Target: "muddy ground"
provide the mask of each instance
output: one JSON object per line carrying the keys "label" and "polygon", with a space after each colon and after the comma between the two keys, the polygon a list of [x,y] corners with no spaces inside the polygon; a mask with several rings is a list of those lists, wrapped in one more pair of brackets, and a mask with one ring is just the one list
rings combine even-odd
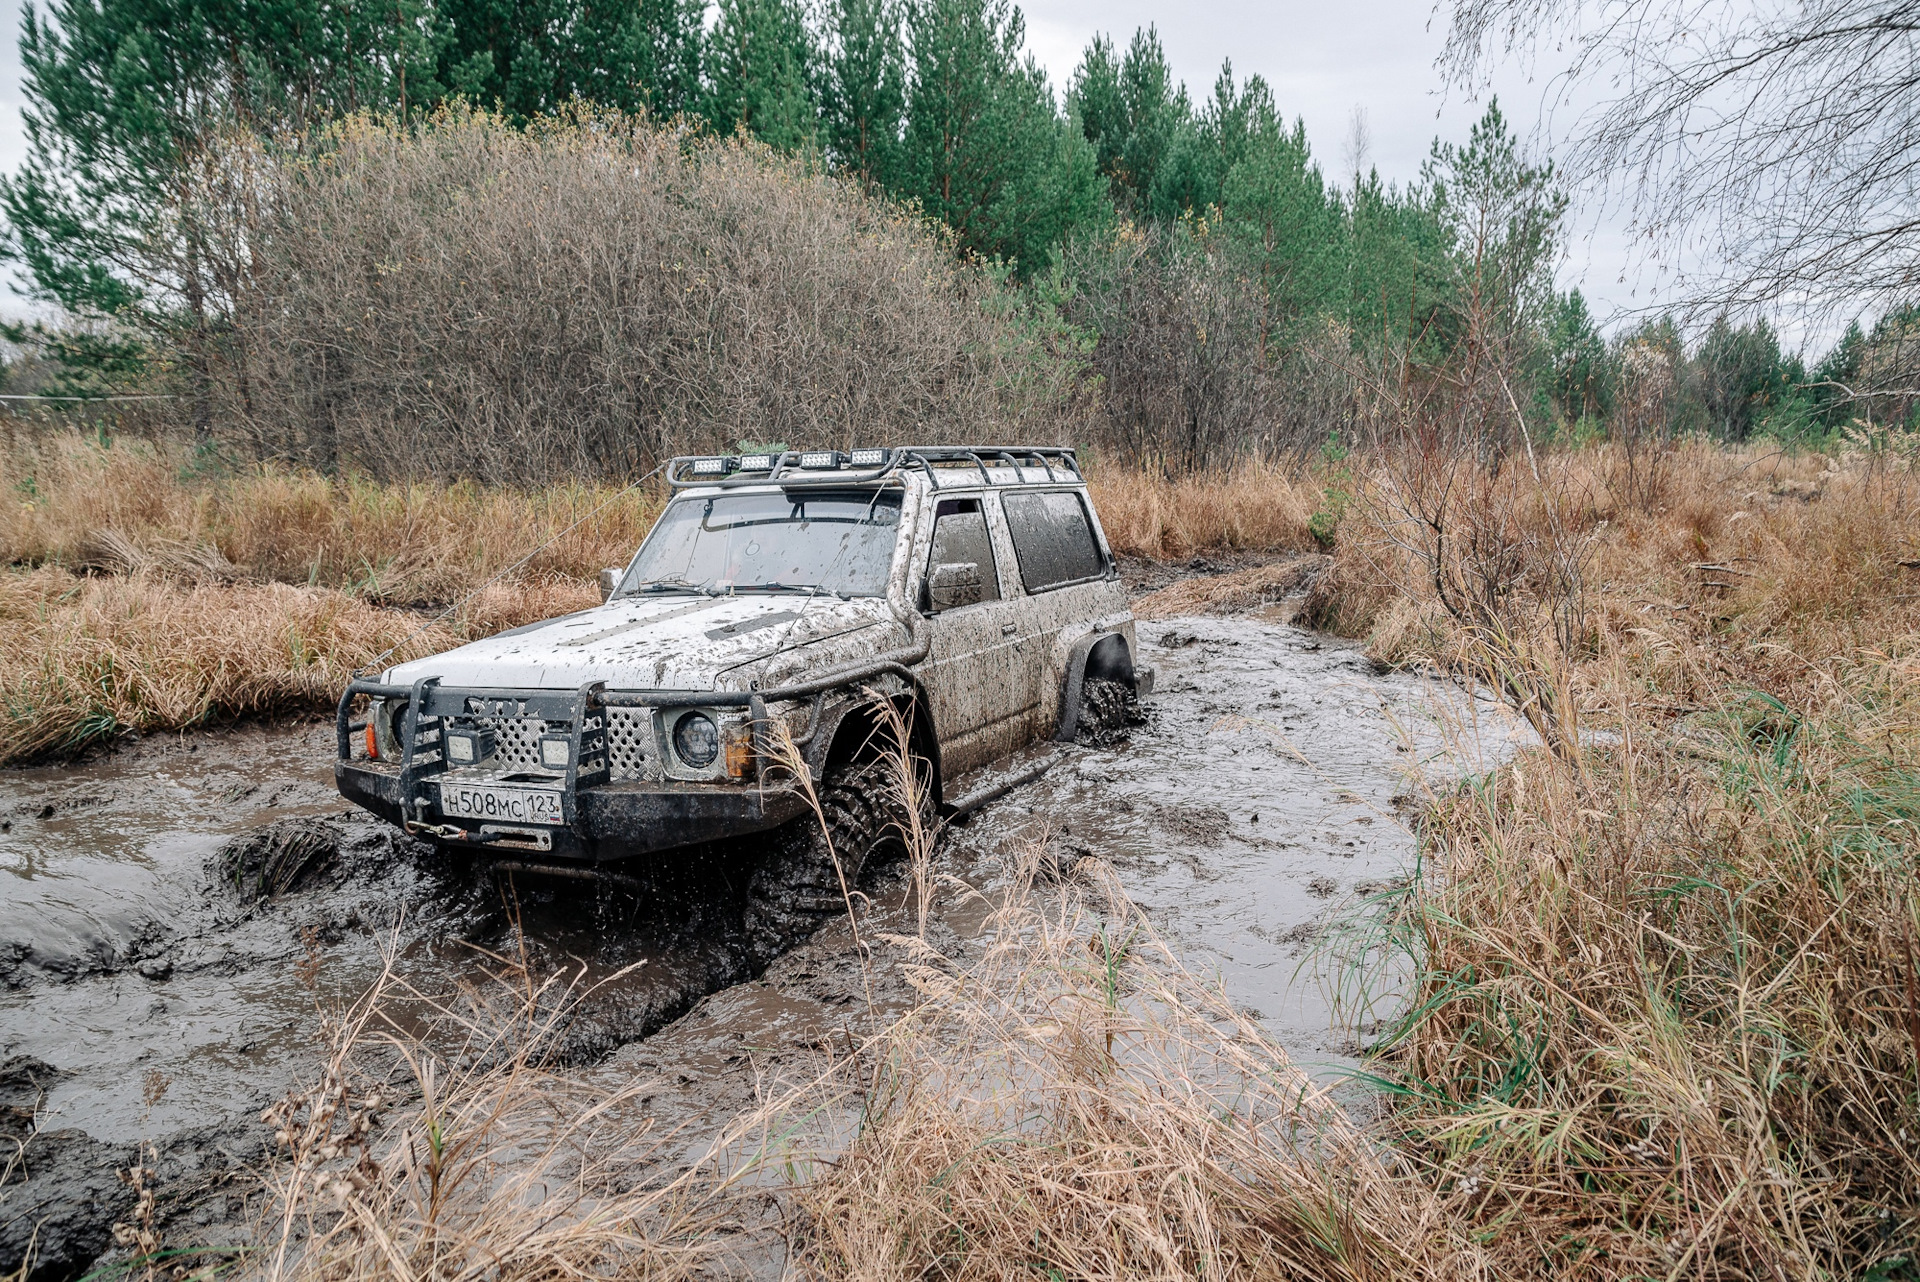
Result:
{"label": "muddy ground", "polygon": [[[563,1053],[581,1072],[615,1081],[639,1073],[658,1083],[647,1106],[672,1125],[726,1117],[752,1100],[756,1084],[853,1035],[853,1010],[865,1011],[863,979],[845,923],[830,928],[753,976],[735,923],[749,850],[701,850],[643,895],[597,893],[577,883],[501,882],[445,860],[343,806],[331,788],[332,725],[312,723],[146,739],[90,763],[0,773],[0,1276],[14,1271],[32,1245],[31,1282],[76,1277],[112,1248],[112,1229],[134,1200],[116,1173],[142,1160],[155,1167],[166,1239],[199,1244],[237,1233],[266,1139],[259,1112],[317,1066],[316,1011],[362,992],[390,948],[412,983],[443,991],[523,946],[536,971],[580,963],[595,977],[635,968],[596,993]],[[1366,1025],[1336,1019],[1317,947],[1330,923],[1407,872],[1413,843],[1402,820],[1420,763],[1433,759],[1443,736],[1434,723],[1474,710],[1455,690],[1377,669],[1353,646],[1284,625],[1281,612],[1143,622],[1143,658],[1159,671],[1149,721],[1109,748],[1076,747],[1050,773],[986,808],[942,842],[936,869],[992,893],[1010,851],[1033,841],[1107,861],[1192,969],[1219,975],[1233,999],[1261,1019],[1298,1061],[1329,1077],[1346,1070]],[[959,960],[986,913],[979,901],[949,892],[937,902],[929,938]],[[883,875],[873,886],[872,930],[910,930],[903,878]],[[884,945],[876,951],[877,1001],[883,1011],[911,1000]]]}

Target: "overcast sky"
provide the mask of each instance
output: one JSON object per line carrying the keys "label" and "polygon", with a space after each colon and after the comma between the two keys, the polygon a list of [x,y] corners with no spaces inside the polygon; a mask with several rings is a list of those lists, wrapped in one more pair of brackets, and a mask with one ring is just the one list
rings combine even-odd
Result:
{"label": "overcast sky", "polygon": [[[1175,4],[1160,0],[1032,0],[1025,4],[1029,47],[1049,71],[1057,90],[1064,88],[1087,43],[1096,32],[1108,32],[1122,48],[1138,26],[1156,24],[1176,76],[1199,98],[1208,93],[1224,58],[1231,58],[1238,79],[1257,72],[1267,79],[1285,116],[1302,118],[1313,147],[1330,179],[1350,174],[1348,141],[1356,109],[1364,115],[1370,142],[1366,160],[1391,181],[1415,178],[1436,135],[1461,140],[1486,103],[1443,91],[1433,63],[1445,36],[1444,18],[1433,15],[1432,0],[1366,0],[1362,3],[1230,0]],[[1652,296],[1645,275],[1629,269],[1623,240],[1605,222],[1576,212],[1568,260],[1561,269],[1562,284],[1579,284],[1603,317],[1612,309],[1645,306]],[[11,171],[23,153],[17,0],[0,0],[0,169]],[[1517,72],[1496,81],[1503,109],[1524,136],[1541,124],[1541,89]],[[0,296],[0,311],[18,313],[24,304]]]}

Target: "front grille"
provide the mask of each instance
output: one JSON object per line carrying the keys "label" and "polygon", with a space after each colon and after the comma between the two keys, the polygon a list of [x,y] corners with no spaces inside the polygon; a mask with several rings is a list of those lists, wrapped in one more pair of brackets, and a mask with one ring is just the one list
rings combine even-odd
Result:
{"label": "front grille", "polygon": [[[604,710],[608,716],[608,740],[610,776],[614,782],[644,778],[646,761],[652,742],[652,714],[650,709],[617,707]],[[539,756],[539,740],[547,731],[547,722],[537,717],[514,718],[476,718],[479,727],[495,729],[497,737],[497,753],[487,764],[501,772],[544,769]]]}
{"label": "front grille", "polygon": [[643,778],[643,763],[652,739],[652,717],[650,709],[608,708],[608,746],[610,774],[613,781]]}
{"label": "front grille", "polygon": [[538,718],[504,718],[496,720],[482,720],[478,723],[484,728],[490,726],[496,730],[497,748],[495,760],[502,770],[544,769],[539,756],[539,739],[546,730],[547,722]]}

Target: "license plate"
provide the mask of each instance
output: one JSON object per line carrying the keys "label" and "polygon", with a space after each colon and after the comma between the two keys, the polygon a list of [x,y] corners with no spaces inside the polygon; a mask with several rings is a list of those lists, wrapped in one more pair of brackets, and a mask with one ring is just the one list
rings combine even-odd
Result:
{"label": "license plate", "polygon": [[551,790],[469,786],[442,784],[439,789],[441,814],[449,818],[466,818],[526,823],[559,824],[563,823],[560,793]]}

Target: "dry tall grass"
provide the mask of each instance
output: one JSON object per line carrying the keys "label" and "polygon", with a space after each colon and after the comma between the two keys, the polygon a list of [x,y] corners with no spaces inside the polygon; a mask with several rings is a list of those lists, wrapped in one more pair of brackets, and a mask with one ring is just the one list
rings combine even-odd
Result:
{"label": "dry tall grass", "polygon": [[799,1189],[802,1261],[823,1277],[866,1280],[1047,1278],[1450,1279],[1476,1276],[1479,1251],[1429,1191],[1395,1173],[1387,1155],[1216,990],[1185,973],[1103,866],[1091,859],[1034,891],[1037,872],[1055,866],[1051,851],[1037,847],[1015,855],[1016,878],[989,924],[991,945],[980,960],[961,968],[914,939],[892,939],[914,959],[903,964],[925,1001],[872,1046],[859,1134]]}
{"label": "dry tall grass", "polygon": [[352,672],[395,645],[395,662],[449,647],[461,640],[597,602],[595,590],[566,580],[498,584],[485,591],[457,619],[423,629],[427,615],[378,607],[339,590],[276,584],[191,585],[152,575],[76,578],[63,570],[45,569],[0,576],[0,754],[0,764],[72,750],[124,733],[182,729],[229,717],[331,708]]}
{"label": "dry tall grass", "polygon": [[1424,878],[1382,907],[1381,934],[1357,942],[1408,957],[1416,978],[1407,1014],[1380,1044],[1380,1071],[1401,1099],[1388,1135],[1484,1241],[1497,1272],[1612,1278],[1902,1276],[1919,1234],[1920,994],[1914,979],[1916,821],[1920,823],[1920,630],[1913,567],[1920,558],[1920,478],[1875,456],[1833,461],[1687,447],[1647,461],[1596,449],[1498,473],[1446,475],[1447,505],[1429,504],[1431,473],[1385,460],[1368,479],[1314,603],[1322,619],[1372,636],[1376,654],[1461,668],[1513,691],[1549,744],[1434,801],[1426,816]]}
{"label": "dry tall grass", "polygon": [[[0,763],[73,749],[122,732],[182,728],[225,717],[327,707],[350,672],[413,633],[427,616],[380,608],[450,604],[539,551],[442,625],[411,639],[398,659],[594,603],[597,570],[629,560],[665,497],[658,488],[576,483],[524,490],[429,482],[396,486],[266,464],[202,473],[195,453],[184,447],[125,440],[109,447],[72,435],[16,436],[0,454],[0,473],[13,493],[0,507],[0,552],[17,570],[0,585],[0,638],[10,659],[0,667]],[[1096,499],[1117,549],[1144,555],[1184,555],[1203,548],[1293,546],[1311,542],[1301,514],[1312,490],[1277,471],[1251,469],[1214,484],[1104,469],[1095,476]]]}
{"label": "dry tall grass", "polygon": [[334,478],[274,465],[198,475],[189,449],[134,441],[101,448],[96,442],[65,435],[18,439],[0,455],[0,473],[14,493],[0,509],[0,553],[13,565],[53,565],[116,572],[144,566],[189,579],[267,580],[339,588],[381,603],[439,603],[454,599],[554,538],[523,570],[528,578],[571,577],[591,583],[601,567],[626,564],[659,511],[662,493],[646,485],[623,495],[619,485],[561,484],[531,491],[429,482],[385,486],[357,476]]}
{"label": "dry tall grass", "polygon": [[552,1063],[582,999],[593,990],[579,975],[534,979],[522,959],[502,959],[491,978],[446,995],[413,989],[389,967],[362,998],[322,1020],[329,1057],[320,1075],[266,1111],[282,1159],[266,1173],[267,1195],[253,1239],[239,1260],[241,1277],[339,1282],[379,1279],[493,1279],[510,1282],[586,1277],[692,1278],[713,1258],[725,1185],[682,1171],[657,1178],[673,1137],[655,1133],[637,1105],[648,1084],[639,1080],[612,1092],[590,1092]]}
{"label": "dry tall grass", "polygon": [[1318,546],[1311,522],[1327,501],[1322,481],[1305,469],[1251,462],[1221,473],[1171,479],[1155,471],[1097,464],[1090,469],[1090,486],[1103,529],[1116,552],[1156,559],[1181,559],[1209,549],[1308,550]]}

